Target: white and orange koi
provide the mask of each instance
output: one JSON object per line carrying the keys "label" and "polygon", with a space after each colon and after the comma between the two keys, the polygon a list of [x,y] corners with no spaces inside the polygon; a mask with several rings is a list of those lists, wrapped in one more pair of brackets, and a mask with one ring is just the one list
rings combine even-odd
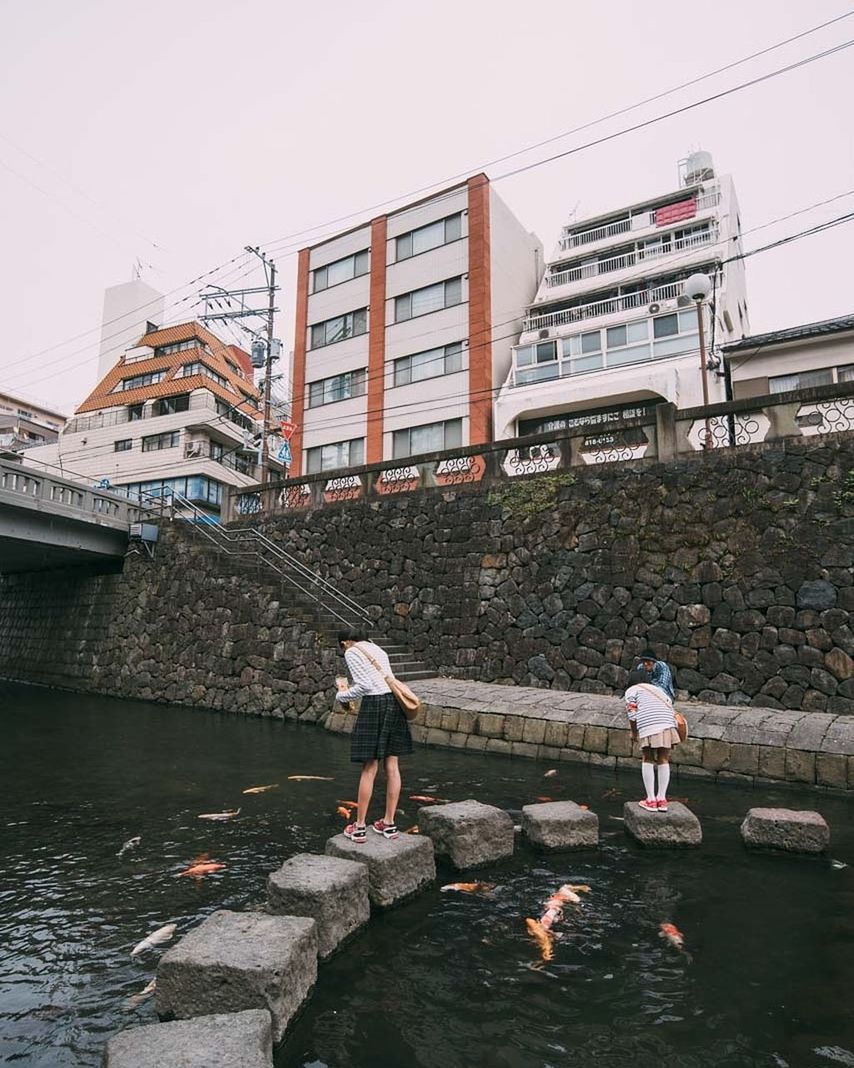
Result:
{"label": "white and orange koi", "polygon": [[279,784],[270,784],[268,785],[258,786],[245,789],[241,792],[244,794],[261,794],[277,788]]}

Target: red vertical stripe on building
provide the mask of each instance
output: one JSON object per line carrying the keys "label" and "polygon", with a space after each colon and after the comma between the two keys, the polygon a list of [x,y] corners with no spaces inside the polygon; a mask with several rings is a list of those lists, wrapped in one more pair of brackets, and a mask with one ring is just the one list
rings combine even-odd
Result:
{"label": "red vertical stripe on building", "polygon": [[367,435],[365,455],[365,463],[377,463],[383,460],[383,417],[385,378],[385,341],[387,234],[387,218],[383,216],[371,221],[371,261],[370,284],[368,382],[367,397]]}
{"label": "red vertical stripe on building", "polygon": [[469,302],[469,444],[478,444],[491,441],[492,427],[492,337],[490,223],[489,199],[490,193],[489,179],[484,175],[478,175],[468,180],[468,234],[469,268],[468,288]]}
{"label": "red vertical stripe on building", "polygon": [[309,286],[310,249],[304,249],[299,252],[297,274],[296,315],[293,366],[293,379],[292,420],[296,425],[291,441],[293,460],[289,475],[304,474],[302,465],[303,424],[305,404],[307,327],[307,309]]}

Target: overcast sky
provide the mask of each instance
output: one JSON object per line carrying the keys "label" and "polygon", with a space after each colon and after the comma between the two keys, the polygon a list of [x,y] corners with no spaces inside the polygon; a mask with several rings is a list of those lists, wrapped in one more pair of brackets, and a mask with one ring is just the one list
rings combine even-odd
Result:
{"label": "overcast sky", "polygon": [[[103,289],[130,278],[135,259],[145,263],[143,278],[179,301],[191,279],[234,258],[247,243],[272,243],[283,277],[277,333],[292,347],[294,251],[330,229],[288,236],[482,166],[499,157],[599,118],[846,12],[845,0],[719,0],[715,5],[551,0],[426,0],[419,4],[342,0],[303,5],[281,0],[30,0],[0,0],[0,286],[5,334],[0,360],[0,387],[71,410],[94,385]],[[712,152],[718,171],[734,175],[745,231],[854,187],[851,104],[854,89],[854,48],[722,100],[498,183],[496,189],[551,253],[560,227],[574,211],[579,218],[676,187],[677,161],[697,146]],[[854,312],[851,260],[854,225],[847,225],[747,261],[752,332]],[[601,136],[854,37],[854,16],[718,77],[487,171],[494,178],[517,165]],[[748,249],[854,209],[853,196],[746,236]],[[244,270],[240,261],[211,278],[231,285]],[[189,317],[187,300],[166,314],[175,322]]]}

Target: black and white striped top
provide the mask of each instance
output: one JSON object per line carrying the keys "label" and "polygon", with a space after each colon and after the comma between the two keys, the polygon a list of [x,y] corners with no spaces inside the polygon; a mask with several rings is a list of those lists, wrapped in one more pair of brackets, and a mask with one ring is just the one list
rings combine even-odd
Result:
{"label": "black and white striped top", "polygon": [[651,684],[636,684],[628,689],[625,694],[626,707],[629,720],[637,724],[638,736],[641,740],[654,734],[676,727],[675,713],[669,696],[660,688]]}

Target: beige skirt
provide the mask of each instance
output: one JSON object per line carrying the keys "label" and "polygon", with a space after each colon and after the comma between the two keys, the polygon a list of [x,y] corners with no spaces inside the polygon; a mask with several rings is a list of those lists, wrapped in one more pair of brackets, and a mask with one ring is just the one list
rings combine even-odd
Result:
{"label": "beige skirt", "polygon": [[642,748],[653,748],[657,749],[662,748],[668,749],[679,744],[680,740],[678,732],[675,728],[670,728],[641,739],[639,743]]}

